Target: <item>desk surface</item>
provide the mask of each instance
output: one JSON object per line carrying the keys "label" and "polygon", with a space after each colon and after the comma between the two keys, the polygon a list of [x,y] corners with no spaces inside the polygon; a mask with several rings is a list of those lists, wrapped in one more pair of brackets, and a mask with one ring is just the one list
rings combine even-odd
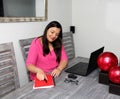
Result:
{"label": "desk surface", "polygon": [[40,89],[34,90],[33,87],[33,82],[31,82],[27,84],[13,92],[4,97],[3,99],[120,99],[120,96],[118,95],[110,94],[108,90],[109,90],[109,86],[107,85],[102,84],[98,83],[98,80],[99,70],[97,69],[90,74],[91,75],[85,76],[78,76],[77,80],[79,81],[78,84],[78,85],[70,83],[65,83],[64,81],[68,74],[64,72],[62,72],[62,73],[59,77],[55,79],[55,87],[46,89]]}

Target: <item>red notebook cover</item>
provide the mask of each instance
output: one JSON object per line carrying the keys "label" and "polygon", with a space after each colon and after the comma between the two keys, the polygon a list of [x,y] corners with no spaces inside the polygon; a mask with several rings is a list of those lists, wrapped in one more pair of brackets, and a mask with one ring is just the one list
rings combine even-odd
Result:
{"label": "red notebook cover", "polygon": [[54,87],[54,83],[53,78],[51,75],[47,75],[47,81],[43,80],[40,80],[36,78],[38,77],[35,78],[33,88],[34,89],[47,88],[49,88]]}

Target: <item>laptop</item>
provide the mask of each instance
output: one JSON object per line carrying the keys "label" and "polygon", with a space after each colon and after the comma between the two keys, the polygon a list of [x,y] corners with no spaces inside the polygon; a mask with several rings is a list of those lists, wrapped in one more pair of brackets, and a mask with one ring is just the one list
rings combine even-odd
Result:
{"label": "laptop", "polygon": [[71,67],[66,69],[65,72],[79,75],[83,76],[87,76],[88,75],[97,68],[98,68],[97,61],[98,56],[103,52],[104,48],[105,47],[102,47],[98,49],[91,53],[88,64],[87,62],[80,62]]}

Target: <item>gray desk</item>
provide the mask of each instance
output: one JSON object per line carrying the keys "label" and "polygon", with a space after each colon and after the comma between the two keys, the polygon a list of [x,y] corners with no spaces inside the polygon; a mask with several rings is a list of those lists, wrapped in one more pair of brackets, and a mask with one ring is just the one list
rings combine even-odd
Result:
{"label": "gray desk", "polygon": [[96,70],[91,73],[91,74],[86,77],[82,76],[78,76],[77,80],[79,80],[78,85],[73,84],[69,83],[65,83],[64,81],[67,76],[67,73],[63,72],[62,73],[59,77],[55,79],[55,85],[56,83],[55,87],[46,89],[41,89],[35,90],[31,87],[33,87],[33,82],[31,82],[20,88],[4,97],[3,99],[120,99],[120,96],[118,95],[110,94],[108,91],[109,87],[106,85],[105,85],[98,83],[98,76],[99,72],[96,68]]}

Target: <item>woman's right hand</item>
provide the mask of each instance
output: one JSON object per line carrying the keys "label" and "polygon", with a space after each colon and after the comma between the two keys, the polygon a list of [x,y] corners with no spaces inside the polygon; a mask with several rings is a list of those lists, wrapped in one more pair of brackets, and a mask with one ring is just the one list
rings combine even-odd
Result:
{"label": "woman's right hand", "polygon": [[27,69],[31,72],[36,73],[36,77],[40,80],[45,80],[46,79],[47,80],[46,74],[45,73],[42,69],[38,68],[34,65],[30,64],[31,65],[27,66]]}
{"label": "woman's right hand", "polygon": [[46,79],[47,81],[47,77],[46,74],[42,71],[36,73],[36,77],[40,80],[45,80]]}

